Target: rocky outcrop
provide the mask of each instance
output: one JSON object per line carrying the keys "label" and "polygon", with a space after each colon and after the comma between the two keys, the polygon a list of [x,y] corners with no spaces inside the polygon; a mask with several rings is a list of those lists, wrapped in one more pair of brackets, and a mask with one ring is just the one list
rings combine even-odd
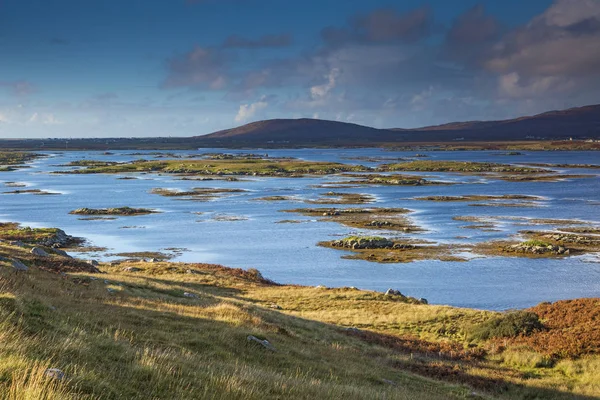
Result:
{"label": "rocky outcrop", "polygon": [[49,255],[46,251],[38,247],[35,247],[31,249],[30,253],[36,256],[41,257],[48,257]]}
{"label": "rocky outcrop", "polygon": [[68,235],[61,229],[56,229],[54,235],[48,238],[41,240],[37,243],[41,246],[53,248],[69,247],[75,244],[80,244],[83,240],[72,236]]}
{"label": "rocky outcrop", "polygon": [[17,259],[15,259],[11,261],[11,263],[12,267],[17,271],[21,271],[23,272],[28,271],[28,268],[24,263]]}
{"label": "rocky outcrop", "polygon": [[388,239],[381,237],[351,237],[337,240],[336,240],[331,243],[331,246],[336,247],[348,248],[355,249],[392,249],[394,245],[394,242]]}
{"label": "rocky outcrop", "polygon": [[549,244],[532,244],[525,242],[522,243],[506,246],[503,249],[508,252],[525,253],[543,255],[541,254],[562,255],[570,255],[570,249],[560,246]]}

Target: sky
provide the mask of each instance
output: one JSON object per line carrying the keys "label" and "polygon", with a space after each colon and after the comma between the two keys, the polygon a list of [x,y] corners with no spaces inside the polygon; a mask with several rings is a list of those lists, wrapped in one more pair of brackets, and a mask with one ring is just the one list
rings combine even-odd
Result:
{"label": "sky", "polygon": [[359,0],[0,0],[0,138],[190,136],[205,134],[262,119],[281,118],[317,118],[356,123],[381,128],[411,128],[455,121],[503,119],[552,110],[600,103],[600,0]]}

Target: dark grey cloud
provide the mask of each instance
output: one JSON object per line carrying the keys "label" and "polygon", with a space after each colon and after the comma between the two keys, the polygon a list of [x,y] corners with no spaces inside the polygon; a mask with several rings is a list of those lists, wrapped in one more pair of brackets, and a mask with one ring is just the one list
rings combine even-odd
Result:
{"label": "dark grey cloud", "polygon": [[0,89],[3,88],[13,95],[18,96],[26,96],[31,94],[35,92],[36,88],[29,82],[24,80],[18,80],[14,81],[0,81]]}
{"label": "dark grey cloud", "polygon": [[[380,9],[352,17],[344,25],[327,27],[321,30],[321,42],[297,55],[253,65],[236,64],[234,57],[240,49],[283,46],[289,42],[284,35],[268,35],[255,39],[233,36],[217,47],[196,49],[169,60],[169,74],[164,86],[222,90],[226,92],[224,99],[241,105],[238,119],[246,119],[277,107],[286,114],[348,120],[385,126],[385,118],[402,118],[415,126],[424,120],[434,124],[456,119],[505,118],[522,114],[600,101],[600,0],[556,0],[549,8],[520,27],[508,29],[480,5],[467,9],[441,32],[429,7],[424,7],[401,13],[393,9]],[[288,95],[277,100],[265,100],[269,94],[279,90],[287,91]]]}
{"label": "dark grey cloud", "polygon": [[321,31],[321,35],[324,41],[331,45],[338,45],[353,41],[355,42],[376,43],[385,43],[401,41],[404,42],[414,42],[429,36],[433,30],[433,16],[430,7],[422,7],[406,13],[399,13],[395,10],[391,8],[378,9],[366,14],[356,16],[350,20],[348,26],[344,27],[326,27]]}
{"label": "dark grey cloud", "polygon": [[231,60],[223,51],[218,48],[204,47],[197,47],[186,53],[176,56],[167,61],[168,71],[168,76],[161,85],[166,88],[189,87],[199,89],[220,90],[225,88],[228,84],[230,80],[230,69],[229,64]]}
{"label": "dark grey cloud", "polygon": [[229,36],[222,45],[223,48],[245,48],[249,49],[256,48],[270,48],[285,47],[292,44],[292,37],[288,34],[268,34],[256,39],[251,39],[236,35]]}
{"label": "dark grey cloud", "polygon": [[600,1],[592,0],[556,0],[551,7],[524,26],[507,33],[494,45],[483,61],[483,66],[486,70],[499,75],[498,79],[500,94],[516,98],[536,98],[553,94],[568,94],[584,87],[588,90],[600,90],[597,84],[600,73]]}

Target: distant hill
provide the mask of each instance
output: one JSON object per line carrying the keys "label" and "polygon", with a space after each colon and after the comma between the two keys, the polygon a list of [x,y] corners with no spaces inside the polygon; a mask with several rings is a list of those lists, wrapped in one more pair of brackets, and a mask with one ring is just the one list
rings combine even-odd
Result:
{"label": "distant hill", "polygon": [[460,137],[466,140],[483,141],[505,141],[529,139],[533,138],[544,139],[587,138],[600,138],[600,104],[548,112],[532,116],[526,116],[508,120],[490,121],[479,121],[457,122],[409,130],[401,129],[391,129],[395,131],[410,134],[422,140],[452,140]]}
{"label": "distant hill", "polygon": [[430,142],[459,140],[476,141],[508,141],[534,139],[544,139],[548,140],[572,138],[600,138],[600,105],[589,106],[550,112],[508,120],[455,122],[441,125],[410,129],[397,128],[391,129],[378,129],[349,123],[311,119],[280,119],[260,121],[194,138],[200,143],[251,145],[349,145],[385,144],[399,142]]}
{"label": "distant hill", "polygon": [[382,141],[396,141],[399,136],[396,132],[385,129],[380,129],[342,122],[303,118],[305,119],[277,119],[260,121],[234,128],[220,131],[208,135],[195,137],[198,141],[253,143],[290,144],[321,144],[325,145],[330,144],[350,143],[355,144],[378,143]]}
{"label": "distant hill", "polygon": [[[600,138],[600,105],[588,106],[499,121],[476,121],[458,122],[412,129],[395,128],[391,129],[380,129],[343,122],[313,119],[277,119],[260,121],[206,135],[190,137],[55,139],[26,139],[0,140],[0,149],[70,150],[149,149],[192,149],[204,147],[326,147],[349,146],[358,147],[415,144],[453,143],[457,140],[474,143],[526,141],[533,140],[551,141],[572,138],[577,139]],[[599,148],[600,144],[592,144]]]}

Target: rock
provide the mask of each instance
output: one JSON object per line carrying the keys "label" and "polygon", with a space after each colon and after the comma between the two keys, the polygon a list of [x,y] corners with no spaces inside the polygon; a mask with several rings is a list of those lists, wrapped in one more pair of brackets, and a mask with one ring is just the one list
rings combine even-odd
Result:
{"label": "rock", "polygon": [[183,295],[184,297],[191,298],[198,298],[198,295],[194,294],[195,293],[184,292]]}
{"label": "rock", "polygon": [[385,293],[386,296],[390,296],[395,295],[400,296],[403,294],[400,291],[389,288]]}
{"label": "rock", "polygon": [[269,305],[269,308],[274,309],[281,310],[282,308],[282,307],[276,304],[273,304]]}
{"label": "rock", "polygon": [[87,260],[86,262],[91,265],[95,267],[98,267],[100,265],[98,261],[94,260]]}
{"label": "rock", "polygon": [[357,334],[361,333],[363,332],[359,329],[355,327],[347,327],[349,328],[345,328],[345,332],[346,331],[350,333]]}
{"label": "rock", "polygon": [[50,368],[45,370],[44,375],[49,378],[60,380],[64,379],[65,375],[64,372],[57,368]]}
{"label": "rock", "polygon": [[11,263],[12,267],[17,271],[28,271],[28,267],[18,259],[13,259]]}
{"label": "rock", "polygon": [[142,271],[141,270],[140,268],[132,267],[127,267],[123,269],[123,272],[130,272],[130,273]]}
{"label": "rock", "polygon": [[62,250],[58,249],[53,249],[53,252],[58,255],[63,257],[72,258],[68,253]]}
{"label": "rock", "polygon": [[152,258],[147,261],[150,263],[155,263],[159,261],[159,260],[155,258]]}
{"label": "rock", "polygon": [[386,379],[382,379],[382,382],[388,384],[392,386],[398,386],[396,382]]}
{"label": "rock", "polygon": [[200,274],[202,273],[196,270],[190,269],[189,269],[185,271],[187,272],[185,273],[192,274]]}
{"label": "rock", "polygon": [[314,288],[318,289],[327,289],[327,287],[323,285],[319,285]]}
{"label": "rock", "polygon": [[112,294],[113,292],[114,294],[115,290],[111,288],[107,288],[107,291]]}
{"label": "rock", "polygon": [[13,241],[9,242],[10,244],[11,245],[19,247],[24,247],[27,245],[21,241],[17,240],[18,241]]}
{"label": "rock", "polygon": [[251,342],[256,343],[260,345],[266,349],[274,352],[277,351],[275,347],[267,340],[266,339],[262,340],[250,334],[247,338],[248,342]]}
{"label": "rock", "polygon": [[49,255],[46,251],[38,247],[35,247],[31,249],[30,253],[36,256],[43,257],[48,257]]}
{"label": "rock", "polygon": [[425,298],[419,298],[418,300],[421,304],[425,304],[425,305],[429,304],[427,299]]}

